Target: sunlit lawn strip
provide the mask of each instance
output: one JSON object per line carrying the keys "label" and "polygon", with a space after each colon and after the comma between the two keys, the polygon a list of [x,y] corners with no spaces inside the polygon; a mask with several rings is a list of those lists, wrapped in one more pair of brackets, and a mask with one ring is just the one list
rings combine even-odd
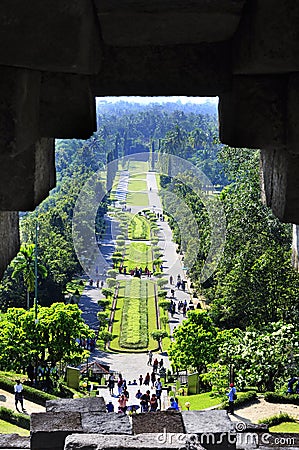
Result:
{"label": "sunlit lawn strip", "polygon": [[149,206],[148,194],[147,193],[137,192],[128,192],[126,202],[127,200],[127,206],[140,206],[144,207]]}
{"label": "sunlit lawn strip", "polygon": [[[120,281],[119,295],[117,300],[117,304],[114,318],[113,329],[113,335],[114,337],[110,344],[110,349],[117,351],[126,351],[143,352],[149,349],[153,350],[157,350],[157,342],[152,339],[151,332],[157,328],[156,321],[156,312],[154,294],[154,281],[135,278]],[[147,295],[147,314],[139,317],[136,322],[140,326],[145,325],[145,317],[147,322],[145,331],[143,332],[147,339],[147,343],[146,347],[131,345],[124,347],[120,344],[120,339],[122,333],[125,337],[126,324],[122,322],[123,316],[123,309],[125,302],[124,296],[130,291],[134,294],[134,289],[131,291],[130,287],[132,280],[136,280],[141,283],[144,295]],[[131,341],[133,338],[128,337]]]}
{"label": "sunlit lawn strip", "polygon": [[139,242],[131,242],[126,248],[126,254],[125,265],[127,266],[127,270],[133,270],[137,267],[140,268],[140,267],[144,270],[146,266],[152,271],[152,254],[151,247],[145,243]]}
{"label": "sunlit lawn strip", "polygon": [[1,419],[0,420],[0,433],[5,434],[12,434],[16,433],[20,435],[21,436],[28,436],[30,435],[30,431],[23,428],[18,427],[18,426],[5,421]]}
{"label": "sunlit lawn strip", "polygon": [[149,240],[150,238],[150,223],[145,217],[137,215],[136,215],[132,217],[131,221],[129,221],[128,236],[129,239],[140,239]]}
{"label": "sunlit lawn strip", "polygon": [[190,402],[190,410],[200,410],[204,409],[221,404],[221,403],[223,399],[220,395],[220,397],[211,397],[210,393],[208,392],[206,393],[198,394],[187,396],[178,396],[179,404],[180,405],[182,410],[187,410],[187,407],[185,405],[186,402]]}
{"label": "sunlit lawn strip", "polygon": [[142,281],[138,278],[133,278],[128,282],[126,284],[122,315],[120,338],[120,346],[126,348],[134,348],[138,349],[143,348],[147,348],[148,344],[147,309],[147,283],[143,279]]}
{"label": "sunlit lawn strip", "polygon": [[149,168],[148,162],[146,161],[136,161],[130,160],[128,169],[130,173],[130,175],[133,174],[138,174],[146,172],[148,172]]}
{"label": "sunlit lawn strip", "polygon": [[143,191],[147,191],[147,182],[143,179],[135,178],[131,178],[130,176],[128,186],[128,191],[138,192]]}

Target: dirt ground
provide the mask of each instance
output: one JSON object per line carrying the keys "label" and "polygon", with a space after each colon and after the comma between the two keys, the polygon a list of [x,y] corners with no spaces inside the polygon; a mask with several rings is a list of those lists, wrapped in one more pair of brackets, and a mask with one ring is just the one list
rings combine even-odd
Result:
{"label": "dirt ground", "polygon": [[276,415],[280,413],[286,413],[290,415],[299,420],[299,406],[291,404],[278,404],[266,402],[263,398],[259,398],[253,403],[251,405],[238,408],[236,408],[234,416],[230,415],[231,420],[236,421],[240,421],[256,423],[260,420]]}

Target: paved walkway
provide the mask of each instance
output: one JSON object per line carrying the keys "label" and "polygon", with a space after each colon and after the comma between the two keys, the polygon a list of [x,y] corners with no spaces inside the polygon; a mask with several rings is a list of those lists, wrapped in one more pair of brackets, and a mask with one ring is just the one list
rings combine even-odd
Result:
{"label": "paved walkway", "polygon": [[[16,411],[15,407],[15,403],[14,394],[11,393],[4,390],[0,389],[0,406],[3,406],[10,409],[14,411]],[[32,402],[26,400],[26,387],[24,384],[24,407],[27,414],[35,413],[40,412],[45,412],[45,407],[42,406]],[[20,404],[18,405],[19,409],[20,409]]]}
{"label": "paved walkway", "polygon": [[[96,360],[108,365],[117,373],[121,372],[123,376],[127,381],[130,396],[129,404],[135,401],[135,396],[138,386],[128,384],[131,381],[136,380],[139,385],[139,375],[145,376],[148,371],[151,375],[152,368],[147,365],[147,355],[144,353],[109,353],[96,350],[91,356],[91,360]],[[163,266],[165,275],[169,281],[170,274],[176,282],[178,273],[183,280],[185,277],[181,260],[176,251],[176,245],[172,240],[172,233],[168,223],[159,220],[158,225],[160,229],[160,239],[158,245],[160,246],[164,256],[163,261]],[[101,295],[101,290],[93,286],[86,285],[82,296],[79,303],[83,318],[88,325],[95,329],[97,328],[97,320],[96,315],[99,310],[97,302]],[[148,188],[149,204],[151,209],[156,212],[162,212],[162,208],[161,201],[159,197],[155,173],[149,172],[146,176]],[[113,225],[110,218],[110,224],[101,243],[101,249],[107,261],[111,266],[111,255],[115,247],[113,238],[116,234],[110,231]],[[117,190],[117,201],[125,201],[126,195],[128,183],[128,173],[121,173],[119,184]],[[175,289],[175,296],[174,300],[177,305],[179,299],[183,301],[186,299],[189,304],[190,297],[189,293],[177,289],[168,282],[168,297],[171,297],[170,289]],[[176,312],[172,318],[170,315],[170,330],[172,335],[174,329],[184,318],[182,314],[177,312],[177,307]],[[110,396],[107,388],[100,388],[100,395],[104,395],[105,401],[111,400],[117,409],[118,403],[118,398]],[[156,354],[153,358],[157,357],[159,361],[163,358],[164,368],[169,369],[170,363],[167,354]],[[167,396],[165,392],[162,401],[162,407],[167,407]],[[132,213],[136,213],[142,209],[142,207],[132,207]],[[141,389],[143,393],[148,388],[142,384]],[[114,392],[117,393],[117,386]]]}
{"label": "paved walkway", "polygon": [[[187,301],[188,306],[190,302],[190,294],[187,290],[185,293],[182,289],[177,289],[175,285],[178,275],[180,275],[182,281],[185,279],[185,273],[183,269],[182,261],[177,252],[177,246],[172,239],[172,232],[168,222],[158,220],[158,225],[160,229],[160,239],[158,243],[163,253],[163,271],[167,277],[169,284],[166,286],[169,290],[167,298],[172,298],[171,295],[170,289],[175,289],[175,294],[174,299],[176,306],[176,312],[173,316],[169,315],[169,323],[171,336],[173,335],[173,331],[182,321],[185,318],[182,313],[178,312],[178,306],[179,301]],[[156,213],[162,213],[163,210],[161,200],[158,194],[158,189],[157,185],[156,174],[150,171],[147,175],[147,180],[149,200],[150,208]],[[170,275],[173,279],[173,285],[170,285]]]}

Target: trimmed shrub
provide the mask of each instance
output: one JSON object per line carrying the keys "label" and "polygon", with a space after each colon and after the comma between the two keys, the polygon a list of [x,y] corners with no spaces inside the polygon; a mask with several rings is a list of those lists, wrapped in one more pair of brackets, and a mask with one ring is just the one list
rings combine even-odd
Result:
{"label": "trimmed shrub", "polygon": [[158,293],[158,298],[165,299],[167,295],[167,291],[159,290]]}
{"label": "trimmed shrub", "polygon": [[265,424],[269,426],[270,427],[286,422],[296,422],[296,420],[294,417],[290,416],[286,413],[279,413],[281,414],[274,415],[268,418],[262,419],[261,419],[257,422],[260,424]]}
{"label": "trimmed shrub", "polygon": [[30,430],[30,417],[24,414],[18,413],[16,413],[8,408],[4,407],[0,407],[0,419],[25,429]]}
{"label": "trimmed shrub", "polygon": [[[45,406],[47,400],[53,400],[57,398],[57,397],[44,392],[34,388],[30,386],[24,385],[24,396],[25,400],[28,400],[43,406]],[[1,374],[0,377],[0,388],[9,392],[13,394],[14,390],[15,380],[14,381],[7,377]]]}
{"label": "trimmed shrub", "polygon": [[115,279],[118,273],[118,271],[114,269],[109,269],[107,272],[107,276],[111,278],[114,278]]}
{"label": "trimmed shrub", "polygon": [[288,404],[288,403],[292,404],[299,405],[299,395],[297,394],[282,394],[271,392],[265,392],[264,397],[265,401],[272,403],[283,403]]}
{"label": "trimmed shrub", "polygon": [[164,286],[168,283],[168,280],[164,278],[160,278],[162,279],[159,279],[158,278],[157,283],[160,288]]}
{"label": "trimmed shrub", "polygon": [[[114,290],[109,288],[104,288],[102,289],[102,293],[106,298],[107,299],[108,297],[112,297],[114,293]],[[100,299],[98,302],[99,305],[106,305],[110,303],[110,301],[109,300],[107,304],[107,301],[104,299]]]}
{"label": "trimmed shrub", "polygon": [[[235,407],[238,407],[243,406],[252,402],[256,400],[257,399],[257,395],[256,392],[252,391],[247,392],[237,393],[238,397],[234,402]],[[223,402],[219,408],[220,409],[228,409],[228,407],[227,400]]]}
{"label": "trimmed shrub", "polygon": [[115,287],[117,282],[115,278],[107,278],[106,281],[108,288],[112,288]]}

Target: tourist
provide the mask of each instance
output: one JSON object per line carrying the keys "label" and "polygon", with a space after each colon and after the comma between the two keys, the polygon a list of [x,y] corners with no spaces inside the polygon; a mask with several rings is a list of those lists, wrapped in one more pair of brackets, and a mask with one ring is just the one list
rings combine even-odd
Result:
{"label": "tourist", "polygon": [[170,397],[170,407],[168,409],[172,410],[179,411],[179,408],[178,403],[176,399],[172,397],[171,399]]}
{"label": "tourist", "polygon": [[162,357],[159,363],[159,368],[161,369],[163,367],[164,361],[163,363],[163,359]]}
{"label": "tourist", "polygon": [[118,389],[118,395],[119,397],[122,393],[123,385],[123,381],[122,376],[120,373],[119,376],[117,383]]}
{"label": "tourist", "polygon": [[23,387],[20,380],[16,380],[16,385],[14,386],[15,398],[15,406],[17,411],[20,412],[18,408],[18,403],[20,402],[23,413],[25,410],[23,404]]}
{"label": "tourist", "polygon": [[139,383],[141,387],[143,383],[143,377],[141,374],[139,377]]}
{"label": "tourist", "polygon": [[139,399],[142,397],[142,393],[141,392],[139,388],[135,396],[138,400]]}
{"label": "tourist", "polygon": [[118,401],[119,405],[119,410],[125,414],[127,409],[127,403],[128,399],[126,398],[124,394],[122,394],[119,399]]}
{"label": "tourist", "polygon": [[149,372],[148,372],[145,377],[144,380],[144,385],[149,386],[150,380],[150,376]]}
{"label": "tourist", "polygon": [[149,350],[148,355],[148,360],[147,365],[152,365],[152,361],[153,355],[151,350]]}
{"label": "tourist", "polygon": [[152,388],[154,388],[154,386],[156,379],[156,374],[154,370],[153,371],[151,374],[151,378]]}
{"label": "tourist", "polygon": [[153,363],[153,371],[156,372],[157,372],[158,366],[158,360],[156,357]]}
{"label": "tourist", "polygon": [[114,394],[114,393],[115,379],[113,374],[112,373],[109,377],[108,382],[108,386],[110,395],[113,396]]}
{"label": "tourist", "polygon": [[152,396],[150,400],[150,411],[152,412],[156,412],[158,407],[158,403],[157,398],[155,394],[152,394]]}
{"label": "tourist", "polygon": [[236,388],[234,387],[234,383],[230,383],[230,389],[228,393],[226,394],[228,397],[229,404],[228,413],[229,413],[233,415],[234,413],[234,401],[235,401],[237,397],[236,392]]}
{"label": "tourist", "polygon": [[141,412],[147,412],[148,410],[150,399],[150,392],[149,389],[146,393],[141,396],[141,403],[140,401],[141,408]]}
{"label": "tourist", "polygon": [[112,402],[113,401],[109,401],[106,405],[107,412],[109,413],[114,412],[114,406]]}
{"label": "tourist", "polygon": [[161,408],[161,403],[162,387],[162,383],[160,378],[159,377],[155,383],[154,388],[155,386],[157,401],[158,399],[160,406],[160,410]]}
{"label": "tourist", "polygon": [[173,277],[171,274],[169,278],[170,285],[174,284],[173,283]]}

